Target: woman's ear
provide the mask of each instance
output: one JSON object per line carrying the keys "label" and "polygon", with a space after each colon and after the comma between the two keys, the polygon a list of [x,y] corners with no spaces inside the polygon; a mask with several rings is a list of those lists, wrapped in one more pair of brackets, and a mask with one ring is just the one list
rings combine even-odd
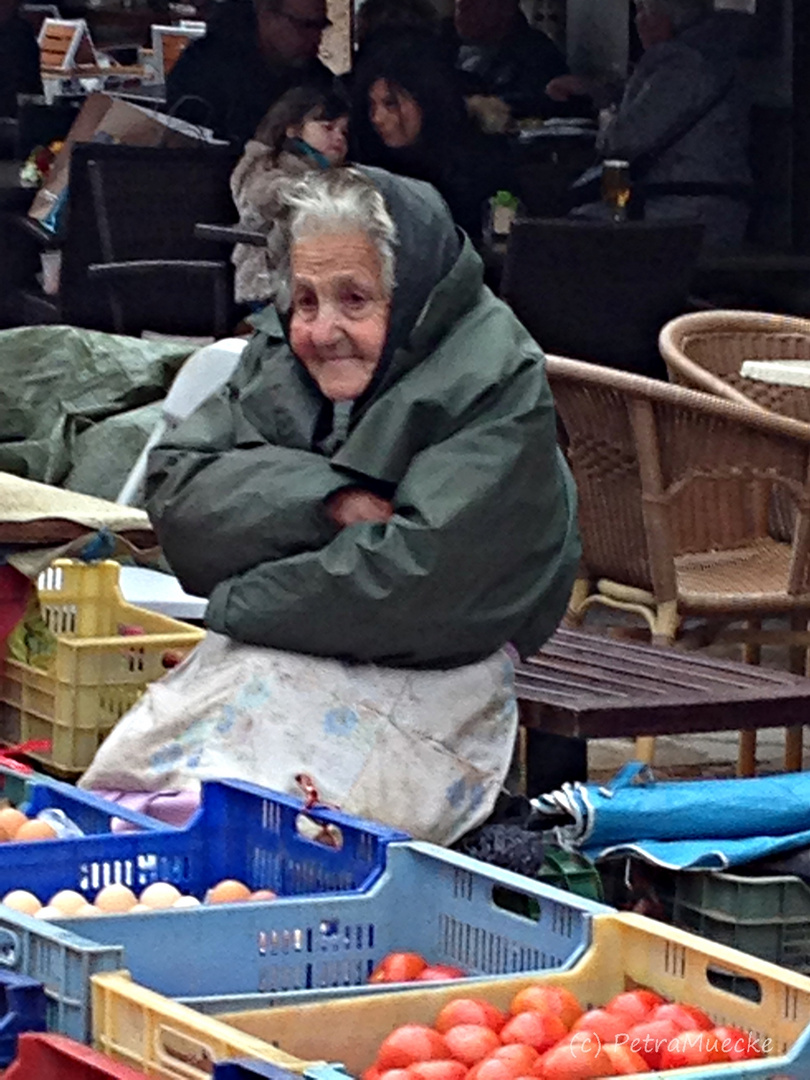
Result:
{"label": "woman's ear", "polygon": [[289,125],[286,130],[285,134],[287,139],[295,139],[300,137],[301,133],[301,126]]}

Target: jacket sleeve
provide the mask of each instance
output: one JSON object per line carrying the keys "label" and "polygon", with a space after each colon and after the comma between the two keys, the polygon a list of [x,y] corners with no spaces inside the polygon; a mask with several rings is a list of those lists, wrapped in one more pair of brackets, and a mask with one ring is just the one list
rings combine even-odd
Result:
{"label": "jacket sleeve", "polygon": [[416,455],[394,497],[395,514],[387,524],[367,523],[344,528],[325,547],[268,561],[216,587],[207,613],[210,627],[242,641],[301,652],[389,665],[449,667],[477,661],[518,635],[520,648],[533,649],[552,633],[565,608],[578,556],[573,488],[557,447],[554,409],[541,364],[534,359],[503,386],[489,391],[493,399],[456,434]]}
{"label": "jacket sleeve", "polygon": [[712,70],[696,52],[668,43],[660,46],[659,61],[632,97],[626,95],[604,136],[604,154],[632,162],[642,155],[654,155],[675,141],[703,116],[722,87],[722,73]]}
{"label": "jacket sleeve", "polygon": [[147,507],[165,555],[185,590],[207,597],[217,584],[266,561],[292,557],[327,544],[337,531],[325,512],[324,499],[348,483],[321,454],[271,445],[248,424],[228,390],[206,403],[150,454],[147,484]]}

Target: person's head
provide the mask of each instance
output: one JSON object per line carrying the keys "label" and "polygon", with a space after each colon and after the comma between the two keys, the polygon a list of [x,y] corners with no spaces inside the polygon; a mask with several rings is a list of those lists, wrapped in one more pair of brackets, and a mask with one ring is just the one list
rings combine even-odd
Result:
{"label": "person's head", "polygon": [[636,0],[636,25],[643,48],[647,49],[654,45],[670,40],[711,13],[710,0]]}
{"label": "person's head", "polygon": [[357,122],[359,134],[370,129],[373,138],[389,150],[400,150],[420,143],[427,151],[440,157],[450,152],[466,132],[469,124],[462,96],[452,73],[431,46],[431,39],[424,35],[404,34],[395,41],[386,41],[385,47],[375,48],[359,63],[354,91],[353,123]]}
{"label": "person's head", "polygon": [[288,295],[280,294],[279,304],[289,303],[290,319],[289,332],[291,349],[325,397],[336,402],[360,398],[371,382],[384,352],[394,286],[396,229],[379,190],[355,170],[343,169],[314,174],[295,183],[288,197],[289,216],[287,228],[289,248]]}
{"label": "person's head", "polygon": [[271,107],[257,130],[255,139],[270,147],[276,157],[290,140],[300,139],[324,156],[331,165],[343,164],[347,151],[348,116],[349,110],[348,101],[338,89],[327,91],[315,86],[301,86],[289,90]]}
{"label": "person's head", "polygon": [[326,0],[254,0],[259,48],[268,60],[287,66],[300,66],[317,57],[323,31],[331,24],[326,13]]}
{"label": "person's head", "polygon": [[357,12],[356,25],[356,37],[358,46],[362,47],[376,34],[401,30],[419,30],[427,32],[438,32],[439,24],[438,14],[431,0],[365,0]]}
{"label": "person's head", "polygon": [[411,335],[434,288],[445,278],[458,259],[462,241],[445,203],[431,185],[368,167],[309,171],[302,179],[289,180],[280,215],[285,249],[275,301],[279,312],[288,312],[291,350],[325,398],[334,401],[354,401],[372,395],[386,380],[397,378],[411,343]]}
{"label": "person's head", "polygon": [[519,0],[455,0],[455,9],[454,14],[456,30],[463,41],[482,45],[497,44],[508,35],[514,26],[519,10]]}

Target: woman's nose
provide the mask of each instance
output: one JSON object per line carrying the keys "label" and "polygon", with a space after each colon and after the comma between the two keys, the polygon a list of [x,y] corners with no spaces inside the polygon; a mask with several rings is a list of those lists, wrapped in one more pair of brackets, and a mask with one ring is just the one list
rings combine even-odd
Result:
{"label": "woman's nose", "polygon": [[310,333],[313,344],[317,347],[323,347],[335,344],[339,338],[340,332],[335,312],[331,307],[323,305],[319,311],[317,316],[310,324]]}

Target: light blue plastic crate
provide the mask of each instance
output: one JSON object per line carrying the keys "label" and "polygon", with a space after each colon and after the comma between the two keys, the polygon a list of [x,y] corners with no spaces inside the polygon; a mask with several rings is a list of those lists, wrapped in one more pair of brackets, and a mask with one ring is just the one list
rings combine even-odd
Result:
{"label": "light blue plastic crate", "polygon": [[96,973],[119,970],[126,966],[123,947],[115,945],[105,945],[90,941],[69,930],[0,907],[0,969],[28,976],[42,984],[47,998],[47,1030],[59,1032],[85,1044],[91,1040],[90,1003],[90,977]]}
{"label": "light blue plastic crate", "polygon": [[[124,946],[127,968],[138,983],[207,1012],[262,1008],[275,1003],[385,991],[392,986],[367,986],[367,979],[376,964],[390,951],[416,951],[430,962],[455,964],[474,977],[564,967],[574,962],[590,942],[590,915],[613,909],[429,844],[405,842],[390,844],[385,872],[368,892],[143,914],[101,917],[83,921],[80,932],[96,942]],[[513,911],[521,900],[527,916]]]}

